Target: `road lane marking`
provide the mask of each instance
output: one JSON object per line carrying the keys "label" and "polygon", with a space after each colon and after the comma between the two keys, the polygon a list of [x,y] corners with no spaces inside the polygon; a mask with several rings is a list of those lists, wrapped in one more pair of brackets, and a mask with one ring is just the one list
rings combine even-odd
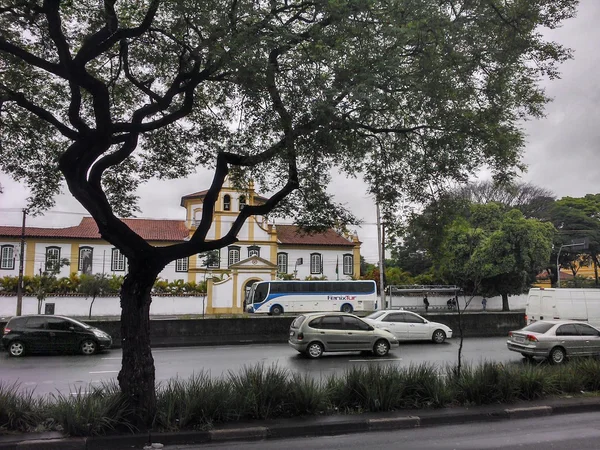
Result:
{"label": "road lane marking", "polygon": [[122,360],[122,358],[118,357],[114,357],[110,358],[106,357],[108,358],[100,358],[103,360]]}
{"label": "road lane marking", "polygon": [[97,374],[112,373],[116,373],[120,372],[115,370],[111,370],[109,371],[93,371],[88,373],[91,374]]}
{"label": "road lane marking", "polygon": [[365,359],[349,360],[349,362],[374,362],[393,361],[402,361],[402,358],[393,358],[389,359]]}

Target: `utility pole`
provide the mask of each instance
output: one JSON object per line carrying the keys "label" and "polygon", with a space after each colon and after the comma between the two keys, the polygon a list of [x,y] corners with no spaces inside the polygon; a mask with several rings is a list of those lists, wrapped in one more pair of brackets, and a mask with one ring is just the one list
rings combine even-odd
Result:
{"label": "utility pole", "polygon": [[380,309],[385,309],[385,301],[384,278],[384,248],[383,235],[381,223],[381,217],[379,203],[376,201],[377,227],[378,241],[379,263],[380,274],[379,278],[380,290]]}
{"label": "utility pole", "polygon": [[17,296],[17,304],[16,315],[21,317],[22,313],[22,308],[23,286],[24,253],[25,241],[25,231],[26,217],[27,213],[25,208],[21,211],[23,215],[22,220],[21,236],[20,245],[20,252],[19,271],[18,275]]}

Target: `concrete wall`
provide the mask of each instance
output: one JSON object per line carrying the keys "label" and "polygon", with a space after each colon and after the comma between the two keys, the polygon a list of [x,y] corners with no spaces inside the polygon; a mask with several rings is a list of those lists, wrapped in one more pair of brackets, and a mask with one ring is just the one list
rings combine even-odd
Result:
{"label": "concrete wall", "polygon": [[[202,314],[207,302],[205,298],[200,296],[190,297],[169,297],[153,296],[150,312],[151,315],[162,315],[166,316],[183,315],[195,315]],[[55,304],[54,314],[76,317],[88,317],[91,299],[82,296],[64,297],[48,297],[42,306],[42,313],[44,313],[44,304],[51,303]],[[121,313],[120,301],[119,297],[97,297],[93,305],[91,317],[106,316],[120,317]],[[0,318],[12,317],[16,312],[16,297],[6,297],[0,296]],[[37,314],[38,300],[34,297],[24,297],[22,314]]]}
{"label": "concrete wall", "polygon": [[[287,342],[290,324],[294,318],[293,316],[277,317],[224,318],[220,319],[211,318],[192,320],[152,320],[150,328],[152,347],[241,344],[248,343],[283,343]],[[524,312],[512,312],[500,313],[466,313],[462,315],[464,336],[473,337],[506,336],[508,331],[521,328],[525,325]],[[120,347],[120,321],[87,321],[86,322],[107,332],[113,337],[114,347]],[[446,324],[458,335],[458,313],[445,313],[431,314],[425,315],[429,320]],[[6,321],[0,321],[0,328],[4,327]]]}
{"label": "concrete wall", "polygon": [[[387,298],[389,308],[402,308],[414,310],[424,310],[423,296],[400,296],[394,295],[391,299],[391,304],[389,295]],[[458,300],[462,310],[471,311],[482,311],[482,296],[475,296],[469,303],[470,297],[466,297],[459,296]],[[453,296],[448,294],[446,295],[428,295],[428,299],[430,304],[430,311],[441,310],[447,309],[447,301]],[[509,307],[511,311],[525,309],[528,293],[509,297]],[[497,297],[487,298],[487,304],[486,309],[499,311],[502,310],[502,298],[498,295]]]}

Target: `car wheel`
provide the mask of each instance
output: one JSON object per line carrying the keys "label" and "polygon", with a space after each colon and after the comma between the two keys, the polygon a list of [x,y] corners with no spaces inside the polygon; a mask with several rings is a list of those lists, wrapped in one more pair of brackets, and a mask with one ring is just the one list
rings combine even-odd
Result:
{"label": "car wheel", "polygon": [[14,341],[9,344],[8,349],[10,356],[17,357],[23,356],[25,353],[25,345],[20,341]]}
{"label": "car wheel", "polygon": [[82,341],[80,345],[80,349],[82,354],[87,355],[93,355],[97,350],[97,346],[96,342],[90,339],[85,339],[87,340]]}
{"label": "car wheel", "polygon": [[552,349],[550,353],[549,358],[551,364],[562,364],[566,359],[566,354],[565,350],[561,347],[556,347]]}
{"label": "car wheel", "polygon": [[270,311],[272,315],[281,315],[283,312],[283,308],[279,305],[274,305],[271,309]]}
{"label": "car wheel", "polygon": [[324,348],[322,344],[318,342],[313,342],[309,344],[307,348],[306,353],[309,358],[316,359],[321,357],[324,351]]}
{"label": "car wheel", "polygon": [[377,356],[382,357],[387,355],[389,351],[390,347],[389,343],[385,340],[383,339],[379,339],[375,344],[373,349],[373,353]]}
{"label": "car wheel", "polygon": [[342,305],[341,310],[342,312],[347,313],[351,313],[353,312],[353,308],[352,305],[345,303],[347,304]]}
{"label": "car wheel", "polygon": [[439,329],[433,332],[432,337],[433,342],[437,344],[442,344],[446,339],[446,334],[443,330]]}

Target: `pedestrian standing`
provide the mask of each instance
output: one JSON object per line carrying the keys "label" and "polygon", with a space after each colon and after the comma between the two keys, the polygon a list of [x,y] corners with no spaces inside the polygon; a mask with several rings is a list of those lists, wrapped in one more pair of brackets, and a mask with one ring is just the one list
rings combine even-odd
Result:
{"label": "pedestrian standing", "polygon": [[487,300],[484,296],[482,300],[482,305],[483,311],[486,311],[487,301]]}
{"label": "pedestrian standing", "polygon": [[428,297],[427,299],[427,295],[425,295],[423,299],[423,302],[425,306],[425,312],[428,312],[429,302]]}

